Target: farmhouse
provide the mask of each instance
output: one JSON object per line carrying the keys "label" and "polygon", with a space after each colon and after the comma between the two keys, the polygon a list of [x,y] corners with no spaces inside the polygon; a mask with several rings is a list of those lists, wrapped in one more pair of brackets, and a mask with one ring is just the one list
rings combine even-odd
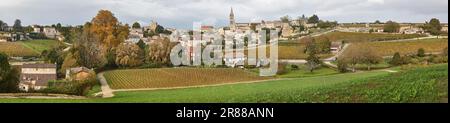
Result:
{"label": "farmhouse", "polygon": [[342,46],[342,43],[340,42],[332,42],[330,49],[331,52],[333,53],[337,53],[341,50]]}
{"label": "farmhouse", "polygon": [[24,91],[35,90],[39,90],[47,87],[50,80],[55,80],[57,79],[56,66],[55,64],[24,64],[21,69],[21,74],[20,79],[19,88]]}
{"label": "farmhouse", "polygon": [[91,75],[91,74],[93,71],[85,67],[77,67],[75,68],[71,68],[67,70],[66,71],[66,80],[75,80],[77,81],[84,80],[88,79]]}

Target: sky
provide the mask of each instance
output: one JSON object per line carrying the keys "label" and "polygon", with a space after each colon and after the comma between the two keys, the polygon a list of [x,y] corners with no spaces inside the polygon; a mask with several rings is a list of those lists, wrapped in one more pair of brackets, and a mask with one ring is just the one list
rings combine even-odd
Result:
{"label": "sky", "polygon": [[279,20],[280,17],[287,15],[293,18],[297,18],[302,15],[310,16],[316,13],[322,20],[332,20],[340,22],[373,22],[376,20],[384,21],[391,20],[399,22],[424,22],[433,18],[438,18],[444,23],[448,22],[448,0],[0,0],[0,20],[12,25],[15,19],[20,19],[23,25],[39,24],[40,25],[49,25],[57,23],[61,23],[64,25],[80,25],[91,20],[99,10],[104,9],[112,11],[121,22],[131,24],[135,22],[139,22],[143,25],[147,25],[154,20],[165,27],[191,29],[194,22],[201,22],[206,25],[210,25],[218,27],[228,25],[231,6],[234,9],[236,22],[259,22],[262,20]]}

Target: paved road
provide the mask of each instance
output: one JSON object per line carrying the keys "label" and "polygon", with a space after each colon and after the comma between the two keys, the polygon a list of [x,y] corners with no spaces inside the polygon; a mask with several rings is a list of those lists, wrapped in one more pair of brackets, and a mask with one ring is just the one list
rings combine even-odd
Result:
{"label": "paved road", "polygon": [[113,91],[109,86],[103,74],[104,74],[103,71],[101,74],[100,72],[97,76],[97,77],[99,80],[101,84],[102,96],[104,98],[109,98],[114,96]]}

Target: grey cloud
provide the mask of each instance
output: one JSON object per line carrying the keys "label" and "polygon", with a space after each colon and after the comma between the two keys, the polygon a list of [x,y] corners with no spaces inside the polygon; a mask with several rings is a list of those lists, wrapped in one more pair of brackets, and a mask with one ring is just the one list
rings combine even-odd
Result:
{"label": "grey cloud", "polygon": [[61,22],[64,24],[81,24],[91,19],[99,9],[106,9],[111,10],[123,23],[130,23],[137,21],[147,24],[152,20],[157,21],[166,26],[181,28],[191,28],[192,22],[201,21],[209,23],[214,23],[218,26],[222,26],[227,24],[230,7],[234,7],[237,20],[243,22],[254,21],[262,19],[268,19],[273,20],[285,15],[289,15],[294,18],[305,14],[309,16],[313,14],[318,14],[321,18],[329,20],[336,20],[340,22],[365,22],[377,20],[393,20],[403,22],[422,22],[436,16],[443,22],[448,22],[448,0],[75,0],[3,0],[0,3],[0,19],[11,24],[16,18],[20,18],[24,24],[51,24]]}

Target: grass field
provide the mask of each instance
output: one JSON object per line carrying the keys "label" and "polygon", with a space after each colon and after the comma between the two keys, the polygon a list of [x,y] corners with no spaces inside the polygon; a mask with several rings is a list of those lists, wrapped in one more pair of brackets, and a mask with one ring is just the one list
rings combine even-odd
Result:
{"label": "grass field", "polygon": [[57,46],[58,45],[58,41],[52,40],[32,40],[30,41],[21,41],[20,43],[26,47],[30,48],[37,52],[42,53],[42,51],[50,49]]}
{"label": "grass field", "polygon": [[364,82],[359,81],[355,81],[338,85],[333,87],[327,87],[312,89],[305,92],[298,96],[302,98],[302,102],[324,102],[365,103],[448,103],[448,64],[444,65],[439,65],[428,68],[421,68],[409,71],[386,76],[382,76],[365,79]]}
{"label": "grass field", "polygon": [[39,56],[43,50],[47,50],[57,45],[57,41],[51,40],[31,40],[33,41],[28,41],[10,42],[6,42],[0,43],[0,52],[4,52],[10,56],[20,57],[29,56]]}
{"label": "grass field", "polygon": [[327,67],[321,67],[312,72],[308,71],[305,65],[300,65],[298,69],[292,69],[292,68],[288,66],[286,69],[287,72],[285,73],[286,74],[278,75],[278,77],[283,78],[298,78],[309,77],[324,76],[329,75],[340,74],[337,71]]}
{"label": "grass field", "polygon": [[164,68],[162,69],[149,69],[127,70],[119,70],[107,72],[104,75],[106,79],[110,85],[112,89],[128,89],[151,88],[161,88],[180,87],[193,86],[210,85],[241,82],[256,81],[261,80],[274,79],[270,77],[260,77],[256,74],[240,69],[216,68]]}
{"label": "grass field", "polygon": [[439,65],[417,68],[403,72],[397,73],[389,73],[381,71],[372,71],[368,72],[340,74],[324,76],[271,81],[259,83],[241,84],[196,88],[168,90],[146,91],[120,92],[115,92],[116,96],[112,98],[102,99],[97,98],[76,100],[56,99],[47,100],[43,99],[0,99],[0,102],[7,103],[25,103],[36,102],[40,103],[44,102],[51,103],[112,103],[116,102],[129,103],[139,103],[137,102],[149,103],[166,102],[177,103],[189,102],[187,103],[204,102],[231,103],[235,102],[240,103],[251,102],[274,103],[278,102],[283,103],[322,102],[329,102],[333,103],[340,102],[348,102],[352,103],[359,102],[392,102],[396,103],[405,102],[443,102],[448,101],[448,63]]}
{"label": "grass field", "polygon": [[400,42],[371,42],[369,46],[373,47],[376,52],[380,55],[385,56],[393,56],[395,52],[398,52],[404,55],[407,54],[417,54],[418,49],[423,48],[424,48],[427,53],[442,52],[444,48],[448,47],[448,39],[425,39],[423,40],[410,41]]}
{"label": "grass field", "polygon": [[355,42],[359,42],[378,41],[394,40],[403,39],[409,39],[421,37],[425,37],[425,35],[415,34],[389,34],[369,33],[362,33],[344,32],[333,32],[320,36],[314,38],[318,41],[323,40],[324,40],[327,38],[331,41],[344,41],[352,43]]}

